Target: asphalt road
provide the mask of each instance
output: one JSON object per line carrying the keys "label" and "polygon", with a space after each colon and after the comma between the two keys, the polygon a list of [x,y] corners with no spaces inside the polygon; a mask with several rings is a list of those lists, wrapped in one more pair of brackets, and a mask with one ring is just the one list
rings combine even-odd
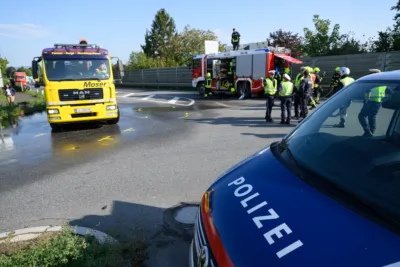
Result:
{"label": "asphalt road", "polygon": [[[202,100],[196,94],[183,92],[119,90],[118,97],[122,112],[120,124],[113,126],[89,126],[81,125],[60,133],[51,133],[44,115],[36,115],[22,120],[20,125],[13,129],[4,131],[5,140],[0,146],[0,231],[43,225],[58,225],[65,222],[93,228],[110,233],[121,239],[130,238],[130,234],[142,234],[152,243],[149,266],[187,266],[189,238],[166,231],[163,225],[163,211],[182,202],[197,202],[210,184],[222,173],[237,162],[285,136],[296,125],[265,124],[264,118],[264,100],[243,100],[226,99]],[[279,121],[279,111],[277,107],[273,111],[274,117]]]}

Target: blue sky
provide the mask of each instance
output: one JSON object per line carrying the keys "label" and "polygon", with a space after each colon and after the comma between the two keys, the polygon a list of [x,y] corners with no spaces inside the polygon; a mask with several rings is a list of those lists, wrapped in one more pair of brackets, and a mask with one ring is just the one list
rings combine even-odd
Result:
{"label": "blue sky", "polygon": [[[382,0],[377,4],[363,0],[340,0],[325,2],[327,7],[320,1],[303,0],[298,4],[285,9],[285,1],[270,5],[268,1],[262,0],[241,1],[237,0],[238,5],[231,1],[202,0],[200,6],[189,7],[191,1],[176,0],[172,1],[150,0],[146,1],[122,0],[105,1],[98,0],[74,1],[56,1],[44,0],[33,2],[29,0],[21,0],[16,2],[10,1],[2,1],[1,10],[7,11],[0,16],[0,55],[7,58],[13,66],[29,66],[33,57],[38,56],[44,47],[50,47],[55,43],[75,43],[81,38],[86,38],[91,43],[99,44],[108,49],[113,56],[118,56],[125,62],[129,57],[130,52],[140,50],[140,46],[143,42],[145,30],[150,27],[156,11],[161,8],[165,8],[175,20],[178,30],[189,24],[195,28],[209,29],[215,31],[223,43],[229,42],[232,29],[235,26],[242,36],[242,43],[249,42],[264,41],[270,31],[274,31],[280,28],[296,32],[303,33],[303,27],[312,27],[312,14],[320,14],[321,17],[330,19],[333,24],[340,23],[342,32],[353,31],[358,37],[375,35],[377,31],[392,25],[394,13],[390,9],[398,0]],[[279,9],[268,12],[268,7]]]}

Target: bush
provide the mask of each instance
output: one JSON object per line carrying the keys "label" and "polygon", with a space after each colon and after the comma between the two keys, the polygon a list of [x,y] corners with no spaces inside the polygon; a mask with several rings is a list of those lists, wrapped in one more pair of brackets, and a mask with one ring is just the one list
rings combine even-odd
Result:
{"label": "bush", "polygon": [[33,240],[13,243],[7,242],[0,244],[0,266],[5,267],[15,267],[13,266],[28,267],[42,266],[51,267],[110,267],[119,266],[124,260],[128,259],[134,267],[144,266],[147,256],[147,244],[142,241],[136,241],[130,244],[121,244],[108,241],[104,243],[100,243],[93,237],[89,235],[84,237],[76,235],[69,227],[63,227],[62,231],[58,233],[51,233],[43,234],[39,237]]}

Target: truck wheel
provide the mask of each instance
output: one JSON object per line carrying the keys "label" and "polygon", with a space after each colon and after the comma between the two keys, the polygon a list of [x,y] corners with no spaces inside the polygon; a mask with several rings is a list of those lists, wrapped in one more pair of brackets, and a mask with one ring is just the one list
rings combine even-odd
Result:
{"label": "truck wheel", "polygon": [[238,91],[240,95],[240,99],[244,99],[252,97],[251,96],[250,88],[248,88],[248,83],[244,82],[243,82],[238,85],[239,89]]}
{"label": "truck wheel", "polygon": [[61,131],[61,125],[60,125],[56,123],[50,123],[50,126],[52,130],[52,132],[57,132]]}
{"label": "truck wheel", "polygon": [[197,85],[198,91],[200,96],[204,96],[205,92],[205,87],[203,83],[201,83]]}
{"label": "truck wheel", "polygon": [[120,112],[118,109],[118,114],[117,118],[109,120],[106,122],[108,125],[114,125],[118,123],[120,118]]}

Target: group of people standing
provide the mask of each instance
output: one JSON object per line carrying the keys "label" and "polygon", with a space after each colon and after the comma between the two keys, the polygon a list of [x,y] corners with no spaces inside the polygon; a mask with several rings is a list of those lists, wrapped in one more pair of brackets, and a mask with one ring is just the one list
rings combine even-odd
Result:
{"label": "group of people standing", "polygon": [[[319,76],[320,68],[301,67],[300,73],[296,77],[294,83],[291,81],[291,77],[286,72],[283,76],[282,82],[278,85],[276,74],[274,70],[269,71],[267,79],[261,78],[266,97],[266,113],[265,118],[267,122],[274,122],[271,116],[274,99],[277,93],[279,95],[281,103],[281,124],[290,124],[291,119],[300,119],[299,122],[308,116],[308,104],[313,110],[319,102],[319,98],[321,93],[321,82],[324,75]],[[370,137],[374,134],[376,127],[376,117],[383,101],[384,97],[392,94],[392,90],[386,86],[379,86],[370,89],[365,95],[364,104],[358,115],[358,120],[364,131],[364,136]],[[337,67],[331,81],[331,95],[354,82],[354,78],[350,77],[350,69],[346,67]],[[338,113],[340,120],[334,127],[341,128],[345,128],[346,124],[347,109],[351,104],[351,99],[349,102],[340,109]],[[370,69],[368,74],[374,74],[382,72],[378,69]],[[294,103],[294,117],[291,117],[292,107]]]}
{"label": "group of people standing", "polygon": [[[285,72],[282,77],[281,82],[278,82],[275,70],[270,70],[266,79],[261,77],[262,84],[264,88],[266,99],[266,111],[265,118],[267,122],[274,122],[271,116],[272,114],[272,109],[277,93],[281,101],[281,124],[290,124],[292,119],[299,120],[300,118],[304,119],[308,114],[308,106],[312,107],[309,109],[314,109],[319,102],[320,96],[322,91],[320,86],[323,78],[320,74],[320,69],[317,67],[313,68],[309,67],[301,67],[300,72],[295,78],[294,84],[289,74],[291,69],[285,69]],[[294,115],[292,118],[292,106],[294,106]]]}

